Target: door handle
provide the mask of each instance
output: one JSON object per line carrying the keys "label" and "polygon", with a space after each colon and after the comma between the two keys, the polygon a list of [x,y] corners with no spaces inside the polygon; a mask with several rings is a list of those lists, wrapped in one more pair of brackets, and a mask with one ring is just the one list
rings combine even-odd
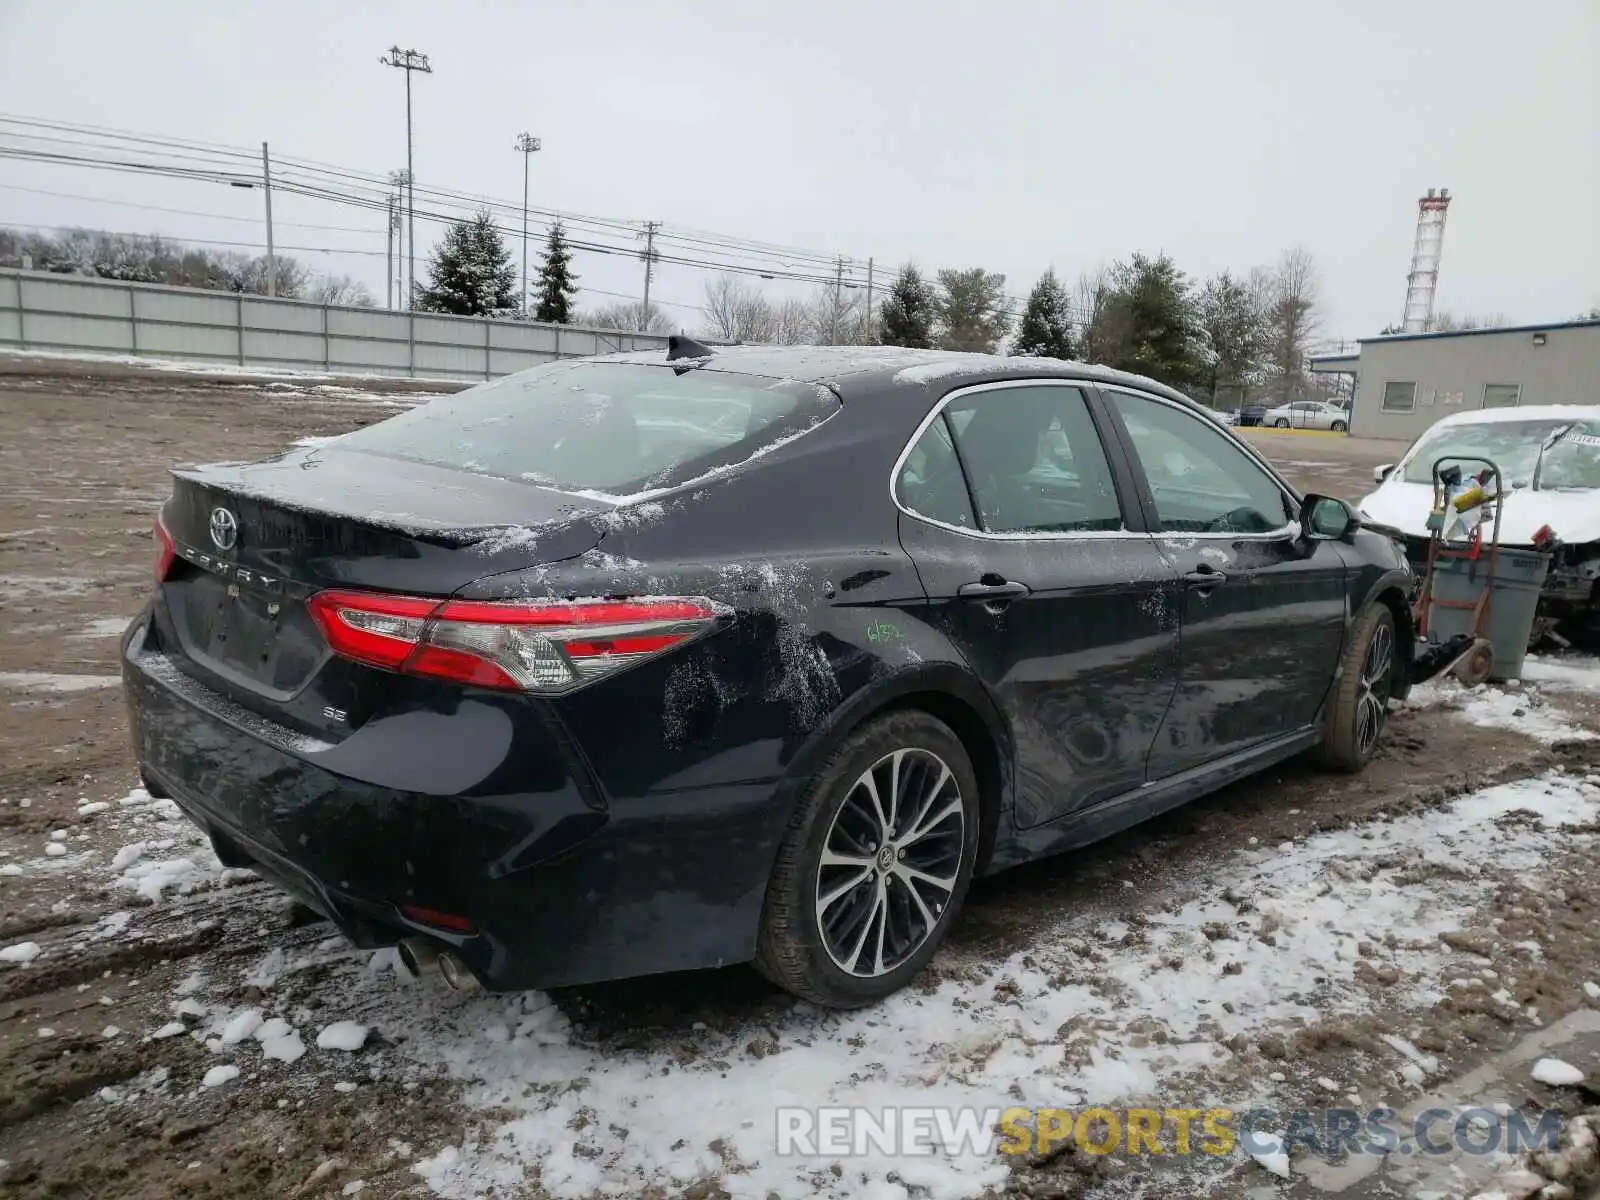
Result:
{"label": "door handle", "polygon": [[957,592],[958,597],[965,600],[984,602],[1015,600],[1029,595],[1031,590],[1027,585],[1014,581],[1009,581],[995,575],[985,575],[981,581],[959,585]]}
{"label": "door handle", "polygon": [[1223,572],[1207,564],[1203,564],[1195,570],[1187,573],[1182,577],[1186,588],[1190,590],[1207,591],[1227,581],[1228,576]]}

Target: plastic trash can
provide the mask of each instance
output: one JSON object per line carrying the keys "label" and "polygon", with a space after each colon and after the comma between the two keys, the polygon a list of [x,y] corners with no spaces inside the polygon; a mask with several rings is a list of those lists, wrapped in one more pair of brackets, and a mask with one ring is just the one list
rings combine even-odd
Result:
{"label": "plastic trash can", "polygon": [[[1493,663],[1488,679],[1498,681],[1520,678],[1538,603],[1548,570],[1549,556],[1538,552],[1501,547],[1495,569],[1485,634],[1493,648]],[[1457,602],[1474,602],[1481,596],[1488,567],[1487,554],[1476,562],[1461,558],[1441,558],[1435,564],[1432,588],[1433,599]],[[1473,610],[1433,606],[1428,609],[1428,641],[1441,644],[1457,634],[1472,633]]]}

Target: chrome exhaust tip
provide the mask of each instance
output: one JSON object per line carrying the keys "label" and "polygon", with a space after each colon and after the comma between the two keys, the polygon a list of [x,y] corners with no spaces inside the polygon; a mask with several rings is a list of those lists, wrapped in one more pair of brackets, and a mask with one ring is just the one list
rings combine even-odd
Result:
{"label": "chrome exhaust tip", "polygon": [[408,971],[417,978],[425,978],[439,969],[440,949],[429,939],[419,937],[401,938],[397,948],[399,958]]}
{"label": "chrome exhaust tip", "polygon": [[462,960],[451,951],[445,950],[437,953],[436,958],[438,969],[447,984],[456,991],[466,993],[480,992],[483,986]]}

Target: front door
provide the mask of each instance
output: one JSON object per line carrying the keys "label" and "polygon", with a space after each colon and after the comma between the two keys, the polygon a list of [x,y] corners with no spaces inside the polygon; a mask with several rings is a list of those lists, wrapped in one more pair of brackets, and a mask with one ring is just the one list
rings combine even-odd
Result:
{"label": "front door", "polygon": [[1179,689],[1151,753],[1149,776],[1156,780],[1313,725],[1328,693],[1344,639],[1347,621],[1346,565],[1335,544],[1300,537],[1295,500],[1259,461],[1207,418],[1167,400],[1111,389],[1104,393],[1122,423],[1140,476],[1138,483],[1162,552],[1182,583]]}
{"label": "front door", "polygon": [[1145,762],[1177,682],[1178,593],[1175,572],[1150,534],[1129,529],[1123,505],[1138,506],[1125,467],[1120,487],[1101,439],[1111,429],[1081,388],[1055,380],[977,386],[953,393],[908,454],[896,481],[902,543],[916,563],[932,604],[951,613],[946,625],[971,666],[990,689],[1012,726],[1015,748],[1015,822],[1023,828],[1038,825],[1145,783]]}

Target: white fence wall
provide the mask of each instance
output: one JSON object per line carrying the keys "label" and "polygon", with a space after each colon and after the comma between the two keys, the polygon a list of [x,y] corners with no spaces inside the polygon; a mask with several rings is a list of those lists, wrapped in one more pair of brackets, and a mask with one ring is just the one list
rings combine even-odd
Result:
{"label": "white fence wall", "polygon": [[352,374],[387,374],[425,378],[490,378],[561,358],[665,347],[663,336],[514,321],[344,307],[234,293],[131,283],[29,271],[0,270],[0,346],[32,350],[121,354]]}

